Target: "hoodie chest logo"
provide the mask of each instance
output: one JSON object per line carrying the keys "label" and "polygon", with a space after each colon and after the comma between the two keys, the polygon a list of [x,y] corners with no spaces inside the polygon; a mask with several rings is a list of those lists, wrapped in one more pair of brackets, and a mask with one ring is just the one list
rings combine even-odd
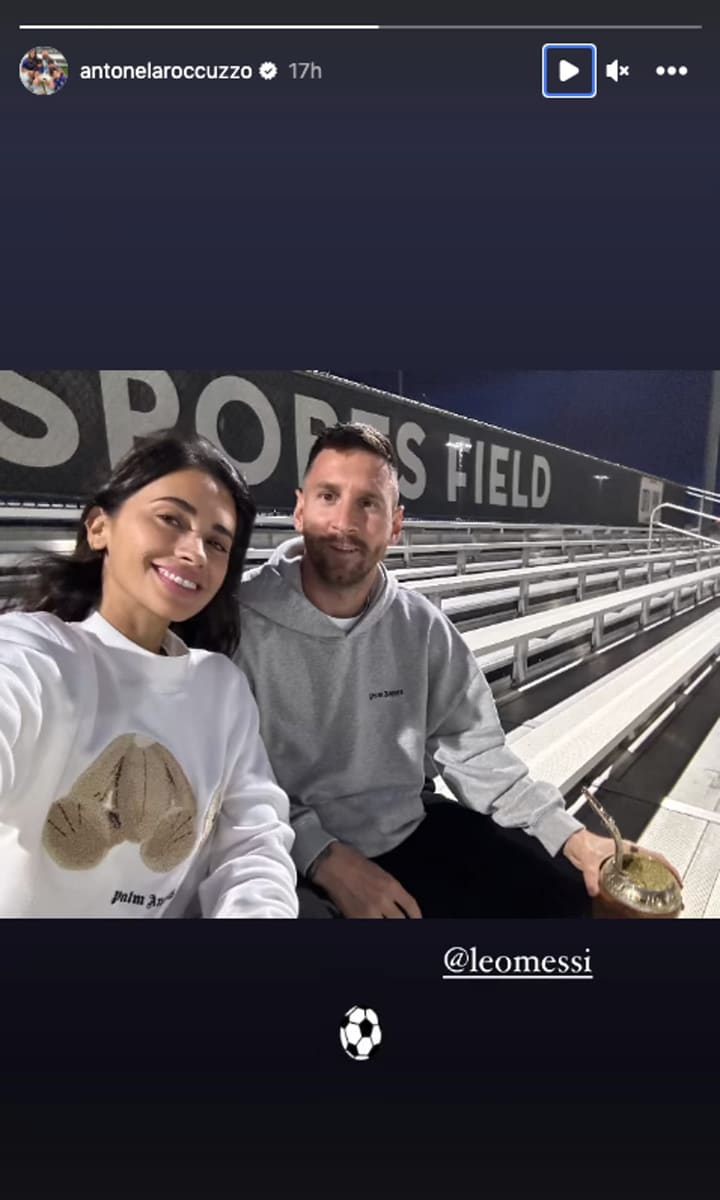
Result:
{"label": "hoodie chest logo", "polygon": [[404,695],[404,688],[397,688],[399,689],[383,690],[369,693],[369,700],[386,699],[400,697]]}

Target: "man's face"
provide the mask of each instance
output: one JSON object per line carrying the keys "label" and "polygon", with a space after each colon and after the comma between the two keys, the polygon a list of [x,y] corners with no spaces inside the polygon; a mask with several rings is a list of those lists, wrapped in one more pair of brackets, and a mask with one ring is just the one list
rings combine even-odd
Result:
{"label": "man's face", "polygon": [[403,510],[398,504],[396,480],[387,462],[379,456],[364,450],[339,451],[328,448],[319,453],[305,478],[302,490],[298,490],[294,519],[296,529],[303,534],[306,552],[317,574],[324,583],[333,588],[353,588],[371,576],[377,564],[384,558],[388,545],[396,543],[402,526]]}

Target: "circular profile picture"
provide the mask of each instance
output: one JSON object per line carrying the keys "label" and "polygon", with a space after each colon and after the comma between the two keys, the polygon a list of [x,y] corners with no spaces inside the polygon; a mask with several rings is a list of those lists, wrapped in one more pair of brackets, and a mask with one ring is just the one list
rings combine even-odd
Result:
{"label": "circular profile picture", "polygon": [[35,46],[28,50],[21,60],[19,67],[20,80],[28,91],[37,95],[53,95],[62,90],[68,80],[68,64],[64,56],[55,48],[48,46]]}

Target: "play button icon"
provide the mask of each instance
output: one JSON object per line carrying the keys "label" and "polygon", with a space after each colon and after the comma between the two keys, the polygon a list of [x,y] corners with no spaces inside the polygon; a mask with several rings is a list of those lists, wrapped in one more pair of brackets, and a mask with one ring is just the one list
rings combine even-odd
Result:
{"label": "play button icon", "polygon": [[571,62],[565,59],[561,59],[558,66],[558,74],[559,80],[562,84],[580,74],[580,68],[576,66]]}
{"label": "play button icon", "polygon": [[597,90],[597,52],[595,44],[585,43],[555,43],[544,45],[542,51],[542,94],[545,98],[556,99],[586,99],[595,97]]}

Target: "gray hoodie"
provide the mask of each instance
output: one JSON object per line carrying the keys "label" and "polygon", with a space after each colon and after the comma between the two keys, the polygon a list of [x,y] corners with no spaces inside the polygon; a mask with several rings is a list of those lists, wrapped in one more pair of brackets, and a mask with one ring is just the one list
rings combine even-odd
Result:
{"label": "gray hoodie", "polygon": [[551,784],[531,781],[525,764],[507,747],[490,688],[462,638],[448,619],[420,594],[401,588],[383,566],[369,608],[347,632],[311,603],[302,592],[300,569],[304,541],[299,536],[280,545],[266,564],[248,573],[241,589],[242,635],[237,660],[246,673],[260,709],[261,733],[278,781],[291,797],[291,821],[296,835],[293,853],[298,869],[304,873],[327,844],[339,839],[372,858],[401,844],[423,821],[422,787],[426,775],[440,774],[455,796],[471,809],[488,814],[501,826],[523,828],[554,855],[581,824],[567,813],[561,793]]}

